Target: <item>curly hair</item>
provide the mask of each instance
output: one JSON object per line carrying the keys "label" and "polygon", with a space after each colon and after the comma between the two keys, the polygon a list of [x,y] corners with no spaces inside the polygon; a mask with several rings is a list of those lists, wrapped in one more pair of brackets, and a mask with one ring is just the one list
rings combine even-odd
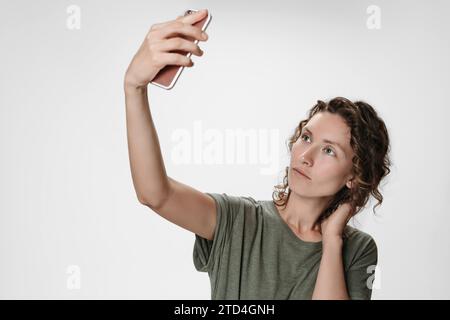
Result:
{"label": "curly hair", "polygon": [[[350,144],[354,152],[352,171],[355,178],[350,189],[346,186],[342,187],[327,204],[318,219],[319,224],[333,213],[342,202],[349,202],[351,209],[351,217],[355,216],[367,202],[371,193],[378,202],[373,209],[375,215],[375,207],[381,205],[383,197],[378,188],[382,179],[390,173],[391,161],[389,157],[390,145],[389,138],[386,126],[372,106],[362,101],[353,102],[343,97],[335,97],[327,103],[318,99],[317,104],[309,111],[308,119],[302,120],[295,129],[294,133],[288,140],[288,148],[290,153],[292,146],[300,136],[303,128],[313,116],[320,112],[328,112],[339,115],[342,117],[351,130]],[[272,195],[273,201],[276,206],[286,206],[291,193],[288,187],[288,173],[289,165],[285,170],[285,175],[282,183],[274,186],[275,190]]]}

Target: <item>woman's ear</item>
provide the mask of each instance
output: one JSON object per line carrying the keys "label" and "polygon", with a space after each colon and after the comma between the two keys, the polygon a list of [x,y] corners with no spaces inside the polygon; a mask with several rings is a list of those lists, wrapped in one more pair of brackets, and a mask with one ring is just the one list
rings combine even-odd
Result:
{"label": "woman's ear", "polygon": [[352,176],[347,182],[346,184],[347,188],[351,189],[353,185],[353,181],[354,177]]}

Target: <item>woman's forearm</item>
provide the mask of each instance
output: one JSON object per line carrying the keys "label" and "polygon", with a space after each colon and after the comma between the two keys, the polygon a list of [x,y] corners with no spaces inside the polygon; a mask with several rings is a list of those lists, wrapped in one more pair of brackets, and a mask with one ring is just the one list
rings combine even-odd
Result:
{"label": "woman's forearm", "polygon": [[126,121],[128,149],[132,178],[137,197],[141,203],[149,204],[156,207],[163,201],[169,190],[169,182],[164,165],[157,133],[154,125],[149,106],[147,90],[147,86],[143,87],[138,87],[128,84],[125,80],[124,85],[126,112]]}
{"label": "woman's forearm", "polygon": [[347,290],[345,279],[342,254],[343,240],[342,238],[330,239],[332,240],[323,241],[323,251],[318,274],[312,298],[313,299],[350,300]]}
{"label": "woman's forearm", "polygon": [[174,51],[189,52],[200,57],[203,53],[198,44],[185,38],[189,37],[201,41],[207,41],[207,36],[203,37],[201,28],[193,26],[207,16],[207,9],[192,14],[179,17],[173,20],[153,24],[150,28],[137,51],[134,55],[125,73],[124,80],[124,86],[126,109],[126,120],[128,148],[133,183],[139,201],[148,205],[153,209],[160,207],[170,195],[172,189],[173,180],[168,177],[165,169],[157,134],[150,111],[147,94],[148,85],[166,65],[174,65],[192,67],[192,58],[183,54]]}

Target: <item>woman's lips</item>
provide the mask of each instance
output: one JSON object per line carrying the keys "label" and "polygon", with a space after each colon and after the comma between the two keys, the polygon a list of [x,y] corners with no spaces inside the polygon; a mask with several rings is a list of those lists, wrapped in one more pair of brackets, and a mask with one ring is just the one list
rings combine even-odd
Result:
{"label": "woman's lips", "polygon": [[294,171],[299,175],[302,177],[306,178],[307,179],[312,180],[310,178],[303,174],[298,170],[295,168],[294,167]]}

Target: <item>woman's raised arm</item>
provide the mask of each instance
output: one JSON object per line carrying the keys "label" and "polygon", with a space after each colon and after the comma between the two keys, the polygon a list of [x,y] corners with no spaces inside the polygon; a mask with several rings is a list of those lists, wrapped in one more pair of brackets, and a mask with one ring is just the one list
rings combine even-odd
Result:
{"label": "woman's raised arm", "polygon": [[191,59],[183,55],[169,52],[175,50],[189,51],[196,55],[201,56],[202,52],[198,45],[180,37],[171,37],[178,34],[186,35],[204,41],[200,29],[191,25],[202,19],[206,13],[199,12],[188,16],[180,17],[175,20],[153,25],[139,49],[133,58],[125,74],[124,85],[126,113],[127,141],[132,179],[138,200],[168,220],[207,239],[212,239],[216,221],[216,210],[214,200],[208,195],[168,177],[166,172],[157,134],[150,110],[147,87],[149,83],[163,67],[170,64],[192,67]]}

